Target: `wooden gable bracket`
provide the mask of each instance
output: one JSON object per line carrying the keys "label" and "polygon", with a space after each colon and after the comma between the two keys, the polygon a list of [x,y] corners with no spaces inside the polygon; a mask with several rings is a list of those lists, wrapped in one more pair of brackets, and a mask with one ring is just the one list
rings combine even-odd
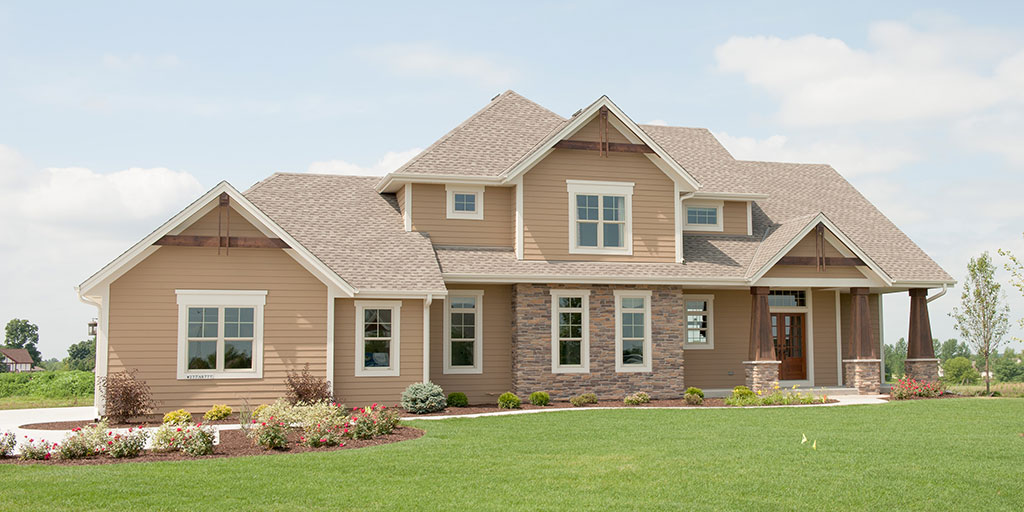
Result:
{"label": "wooden gable bracket", "polygon": [[819,223],[815,228],[816,255],[812,257],[808,256],[784,256],[776,263],[780,265],[801,265],[806,266],[815,265],[818,272],[825,272],[828,266],[866,266],[866,263],[858,257],[825,257],[826,242],[824,235],[826,229],[823,223]]}
{"label": "wooden gable bracket", "polygon": [[608,120],[609,110],[606,106],[602,106],[599,110],[598,115],[598,122],[599,142],[590,141],[560,140],[554,144],[554,148],[566,149],[598,151],[600,156],[608,157],[609,152],[644,153],[655,153],[647,144],[619,143],[610,142],[608,132]]}
{"label": "wooden gable bracket", "polygon": [[[166,235],[161,237],[153,244],[161,246],[198,247],[218,247],[218,255],[223,247],[228,255],[230,247],[243,248],[276,248],[289,249],[290,247],[286,242],[279,238],[247,237],[230,237],[230,196],[224,191],[218,198],[218,236]],[[221,215],[226,213],[226,233],[221,236],[222,219],[225,215]]]}

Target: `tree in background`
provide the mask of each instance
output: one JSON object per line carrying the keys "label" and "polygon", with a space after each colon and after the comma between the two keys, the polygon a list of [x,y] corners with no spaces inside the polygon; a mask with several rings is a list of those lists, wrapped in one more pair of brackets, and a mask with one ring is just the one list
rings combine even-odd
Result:
{"label": "tree in background", "polygon": [[956,357],[944,362],[943,367],[943,380],[950,384],[964,385],[977,383],[981,376],[978,371],[974,368],[971,362],[967,357]]}
{"label": "tree in background", "polygon": [[999,382],[1019,382],[1024,381],[1024,362],[1022,356],[1016,353],[1013,349],[1008,347],[1004,351],[999,357],[995,359],[992,365],[993,371],[993,375]]}
{"label": "tree in background", "polygon": [[971,353],[970,349],[966,343],[960,342],[954,338],[952,338],[940,343],[937,339],[933,341],[935,356],[943,362],[948,361],[957,357],[971,358]]}
{"label": "tree in background", "polygon": [[27,350],[32,357],[34,365],[38,365],[41,361],[41,355],[37,347],[38,341],[38,327],[27,320],[15,318],[8,322],[5,329],[5,346],[8,348],[23,348]]}
{"label": "tree in background", "polygon": [[886,376],[886,380],[890,382],[905,374],[904,364],[907,354],[908,345],[905,339],[901,337],[894,346],[886,344],[883,346]]}
{"label": "tree in background", "polygon": [[65,364],[56,358],[51,358],[41,362],[39,366],[43,368],[47,371],[60,371],[66,369]]}
{"label": "tree in background", "polygon": [[968,264],[968,275],[964,282],[960,306],[953,309],[950,315],[955,320],[955,328],[960,332],[961,336],[985,361],[986,394],[991,392],[990,356],[1004,340],[1009,327],[1008,313],[1009,309],[1005,302],[1005,295],[994,278],[995,268],[987,251],[977,258],[972,258]]}
{"label": "tree in background", "polygon": [[68,357],[63,361],[67,369],[72,370],[92,371],[95,369],[96,353],[96,339],[88,339],[72,345],[68,348]]}

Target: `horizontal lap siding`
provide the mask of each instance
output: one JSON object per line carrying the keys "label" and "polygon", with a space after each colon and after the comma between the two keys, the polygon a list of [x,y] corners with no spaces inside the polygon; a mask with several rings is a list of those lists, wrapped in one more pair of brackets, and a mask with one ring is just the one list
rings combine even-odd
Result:
{"label": "horizontal lap siding", "polygon": [[447,219],[446,185],[422,184],[414,184],[412,191],[412,222],[413,230],[428,233],[434,245],[461,246],[509,247],[514,246],[514,210],[512,187],[485,187],[484,198],[484,218],[480,220],[460,219]]}
{"label": "horizontal lap siding", "polygon": [[714,294],[714,348],[710,350],[684,350],[686,385],[711,389],[731,388],[745,383],[744,369],[742,362],[748,359],[751,297],[749,291],[691,290],[688,294]]}
{"label": "horizontal lap siding", "polygon": [[373,376],[355,377],[355,310],[354,299],[337,299],[335,318],[335,399],[349,406],[361,406],[373,403],[382,403],[390,406],[400,402],[402,392],[411,384],[423,380],[422,356],[423,352],[423,300],[403,300],[401,310],[399,376],[377,377]]}
{"label": "horizontal lap siding", "polygon": [[[592,151],[556,149],[524,175],[523,213],[524,217],[524,259],[615,261],[642,261],[673,262],[675,257],[674,183],[644,155],[628,153],[611,153],[605,158]],[[632,201],[633,256],[569,254],[569,219],[567,179],[582,180],[630,182],[635,183]]]}
{"label": "horizontal lap siding", "polygon": [[491,404],[496,403],[498,395],[512,389],[512,364],[511,360],[512,326],[511,285],[458,285],[448,284],[449,296],[457,296],[460,289],[483,290],[483,374],[444,374],[443,358],[444,338],[443,334],[444,310],[444,301],[436,299],[431,308],[431,345],[430,364],[431,380],[442,387],[446,393],[457,392],[465,392],[471,404]]}
{"label": "horizontal lap siding", "polygon": [[833,386],[838,385],[837,369],[836,322],[836,291],[814,290],[812,299],[813,321],[814,386]]}
{"label": "horizontal lap siding", "polygon": [[265,235],[254,226],[248,222],[231,206],[230,216],[226,211],[222,213],[222,208],[216,207],[180,233],[181,235],[194,236],[218,236],[218,228],[221,236],[228,236],[229,231],[231,237],[264,237]]}
{"label": "horizontal lap siding", "polygon": [[[568,140],[586,141],[593,142],[598,142],[602,140],[600,132],[600,124],[597,118],[582,126],[578,131],[568,138]],[[614,143],[631,143],[631,141],[609,123],[604,140]]]}
{"label": "horizontal lap siding", "polygon": [[[851,278],[856,279],[866,277],[854,266],[827,266],[825,272],[818,272],[815,265],[776,265],[767,272],[764,277],[807,278]],[[809,233],[785,256],[815,257],[817,253],[814,233]],[[844,257],[841,253],[830,243],[825,243],[825,257]]]}
{"label": "horizontal lap siding", "polygon": [[[300,371],[307,362],[313,375],[322,376],[326,370],[326,287],[283,251],[274,249],[233,249],[218,256],[216,248],[162,247],[113,283],[110,290],[109,353],[109,373],[132,368],[139,369],[138,377],[146,381],[158,403],[158,412],[182,408],[201,413],[215,403],[225,403],[237,409],[245,400],[252,405],[270,402],[286,393],[284,381],[288,371]],[[178,309],[175,289],[267,290],[264,324],[263,379],[177,380],[177,363]]]}

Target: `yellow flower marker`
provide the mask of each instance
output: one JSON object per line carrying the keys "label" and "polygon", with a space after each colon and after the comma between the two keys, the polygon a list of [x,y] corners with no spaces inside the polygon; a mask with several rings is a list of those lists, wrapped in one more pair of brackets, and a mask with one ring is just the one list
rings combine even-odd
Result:
{"label": "yellow flower marker", "polygon": [[802,434],[802,437],[801,444],[805,444],[808,440],[805,434]]}
{"label": "yellow flower marker", "polygon": [[812,445],[812,449],[816,451],[817,447],[816,449],[816,440],[815,440]]}

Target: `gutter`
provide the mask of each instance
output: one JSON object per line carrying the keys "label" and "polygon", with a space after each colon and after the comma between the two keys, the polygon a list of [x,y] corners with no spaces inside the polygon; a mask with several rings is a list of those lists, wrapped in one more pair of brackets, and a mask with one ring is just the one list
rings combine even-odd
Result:
{"label": "gutter", "polygon": [[931,302],[943,296],[947,293],[947,288],[948,288],[947,284],[943,283],[941,291],[930,297],[926,299],[926,304]]}

